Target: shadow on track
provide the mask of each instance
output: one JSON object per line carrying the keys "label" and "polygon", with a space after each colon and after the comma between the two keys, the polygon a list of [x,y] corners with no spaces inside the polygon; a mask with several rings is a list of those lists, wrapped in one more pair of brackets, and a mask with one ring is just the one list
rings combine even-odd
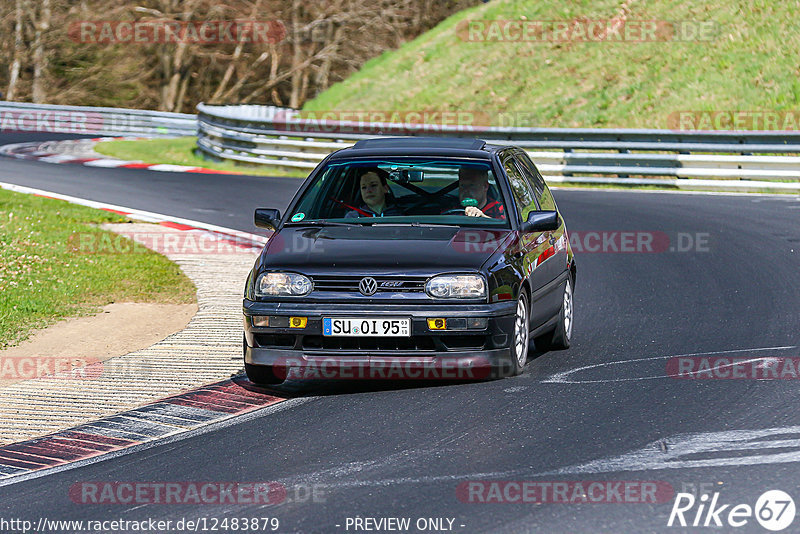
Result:
{"label": "shadow on track", "polygon": [[[466,379],[388,379],[384,378],[364,379],[306,379],[302,380],[290,379],[280,384],[268,386],[257,385],[249,381],[244,373],[231,378],[237,385],[252,392],[291,398],[344,395],[429,388],[438,388],[469,385],[477,385],[490,383],[510,378],[510,374],[501,371],[499,375],[484,378]],[[537,351],[531,346],[526,367],[545,353]]]}

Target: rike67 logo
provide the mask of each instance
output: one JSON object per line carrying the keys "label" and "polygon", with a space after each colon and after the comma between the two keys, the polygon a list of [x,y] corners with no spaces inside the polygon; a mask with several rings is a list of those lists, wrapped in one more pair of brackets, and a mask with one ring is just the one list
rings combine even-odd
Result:
{"label": "rike67 logo", "polygon": [[790,495],[780,490],[769,490],[762,494],[756,501],[754,506],[744,503],[732,505],[728,503],[724,504],[719,502],[720,493],[716,492],[711,496],[704,494],[697,498],[692,493],[678,493],[669,516],[667,526],[715,527],[738,528],[748,525],[753,519],[764,528],[771,531],[782,531],[791,525],[794,521],[796,509],[794,501]]}

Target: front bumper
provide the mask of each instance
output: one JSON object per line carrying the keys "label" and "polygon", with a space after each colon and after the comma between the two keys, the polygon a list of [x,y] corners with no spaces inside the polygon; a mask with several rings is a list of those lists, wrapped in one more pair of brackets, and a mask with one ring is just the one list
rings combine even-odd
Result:
{"label": "front bumper", "polygon": [[[291,365],[320,368],[333,362],[347,366],[348,371],[340,373],[343,378],[381,377],[371,372],[377,369],[389,369],[394,363],[406,369],[414,369],[413,377],[434,378],[447,375],[447,369],[459,369],[458,376],[469,378],[469,373],[460,373],[465,369],[490,369],[494,371],[508,367],[516,307],[515,301],[489,304],[468,304],[454,303],[430,305],[395,305],[279,303],[257,302],[245,300],[243,305],[245,337],[244,350],[244,362],[251,365],[283,366]],[[322,336],[322,317],[354,317],[370,318],[391,317],[408,317],[411,323],[411,336],[400,338],[359,338]],[[442,318],[487,318],[487,325],[485,329],[429,330],[427,319]],[[274,328],[253,326],[252,316],[306,317],[307,321],[305,328]]]}

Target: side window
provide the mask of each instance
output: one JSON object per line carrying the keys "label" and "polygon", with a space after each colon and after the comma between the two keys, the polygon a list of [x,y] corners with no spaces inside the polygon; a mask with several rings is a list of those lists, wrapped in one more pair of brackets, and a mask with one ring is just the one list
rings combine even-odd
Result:
{"label": "side window", "polygon": [[542,210],[546,210],[550,211],[557,210],[556,205],[552,195],[549,189],[545,183],[544,190],[539,200],[540,205]]}
{"label": "side window", "polygon": [[509,184],[517,206],[517,209],[522,221],[526,220],[529,212],[538,210],[533,194],[515,163],[513,158],[509,157],[503,163],[505,172],[509,180]]}
{"label": "side window", "polygon": [[524,174],[531,184],[536,193],[536,197],[542,210],[556,210],[556,205],[551,193],[540,173],[528,156],[525,152],[516,154]]}
{"label": "side window", "polygon": [[526,178],[530,183],[538,198],[543,192],[545,185],[544,181],[533,163],[525,152],[520,151],[515,156],[518,161],[523,172]]}

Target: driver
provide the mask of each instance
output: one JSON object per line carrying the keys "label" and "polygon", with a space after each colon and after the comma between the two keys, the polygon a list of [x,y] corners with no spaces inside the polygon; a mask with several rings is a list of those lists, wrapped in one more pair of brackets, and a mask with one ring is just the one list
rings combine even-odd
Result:
{"label": "driver", "polygon": [[374,167],[363,169],[359,180],[360,192],[363,203],[360,207],[348,212],[345,216],[346,218],[361,217],[378,217],[404,215],[394,203],[387,181],[388,173],[381,169]]}
{"label": "driver", "polygon": [[488,196],[489,192],[489,183],[488,170],[484,168],[469,166],[461,166],[459,170],[459,201],[462,202],[467,199],[475,199],[477,202],[477,206],[467,206],[465,209],[465,215],[475,217],[482,217],[500,219],[506,219],[503,203]]}

